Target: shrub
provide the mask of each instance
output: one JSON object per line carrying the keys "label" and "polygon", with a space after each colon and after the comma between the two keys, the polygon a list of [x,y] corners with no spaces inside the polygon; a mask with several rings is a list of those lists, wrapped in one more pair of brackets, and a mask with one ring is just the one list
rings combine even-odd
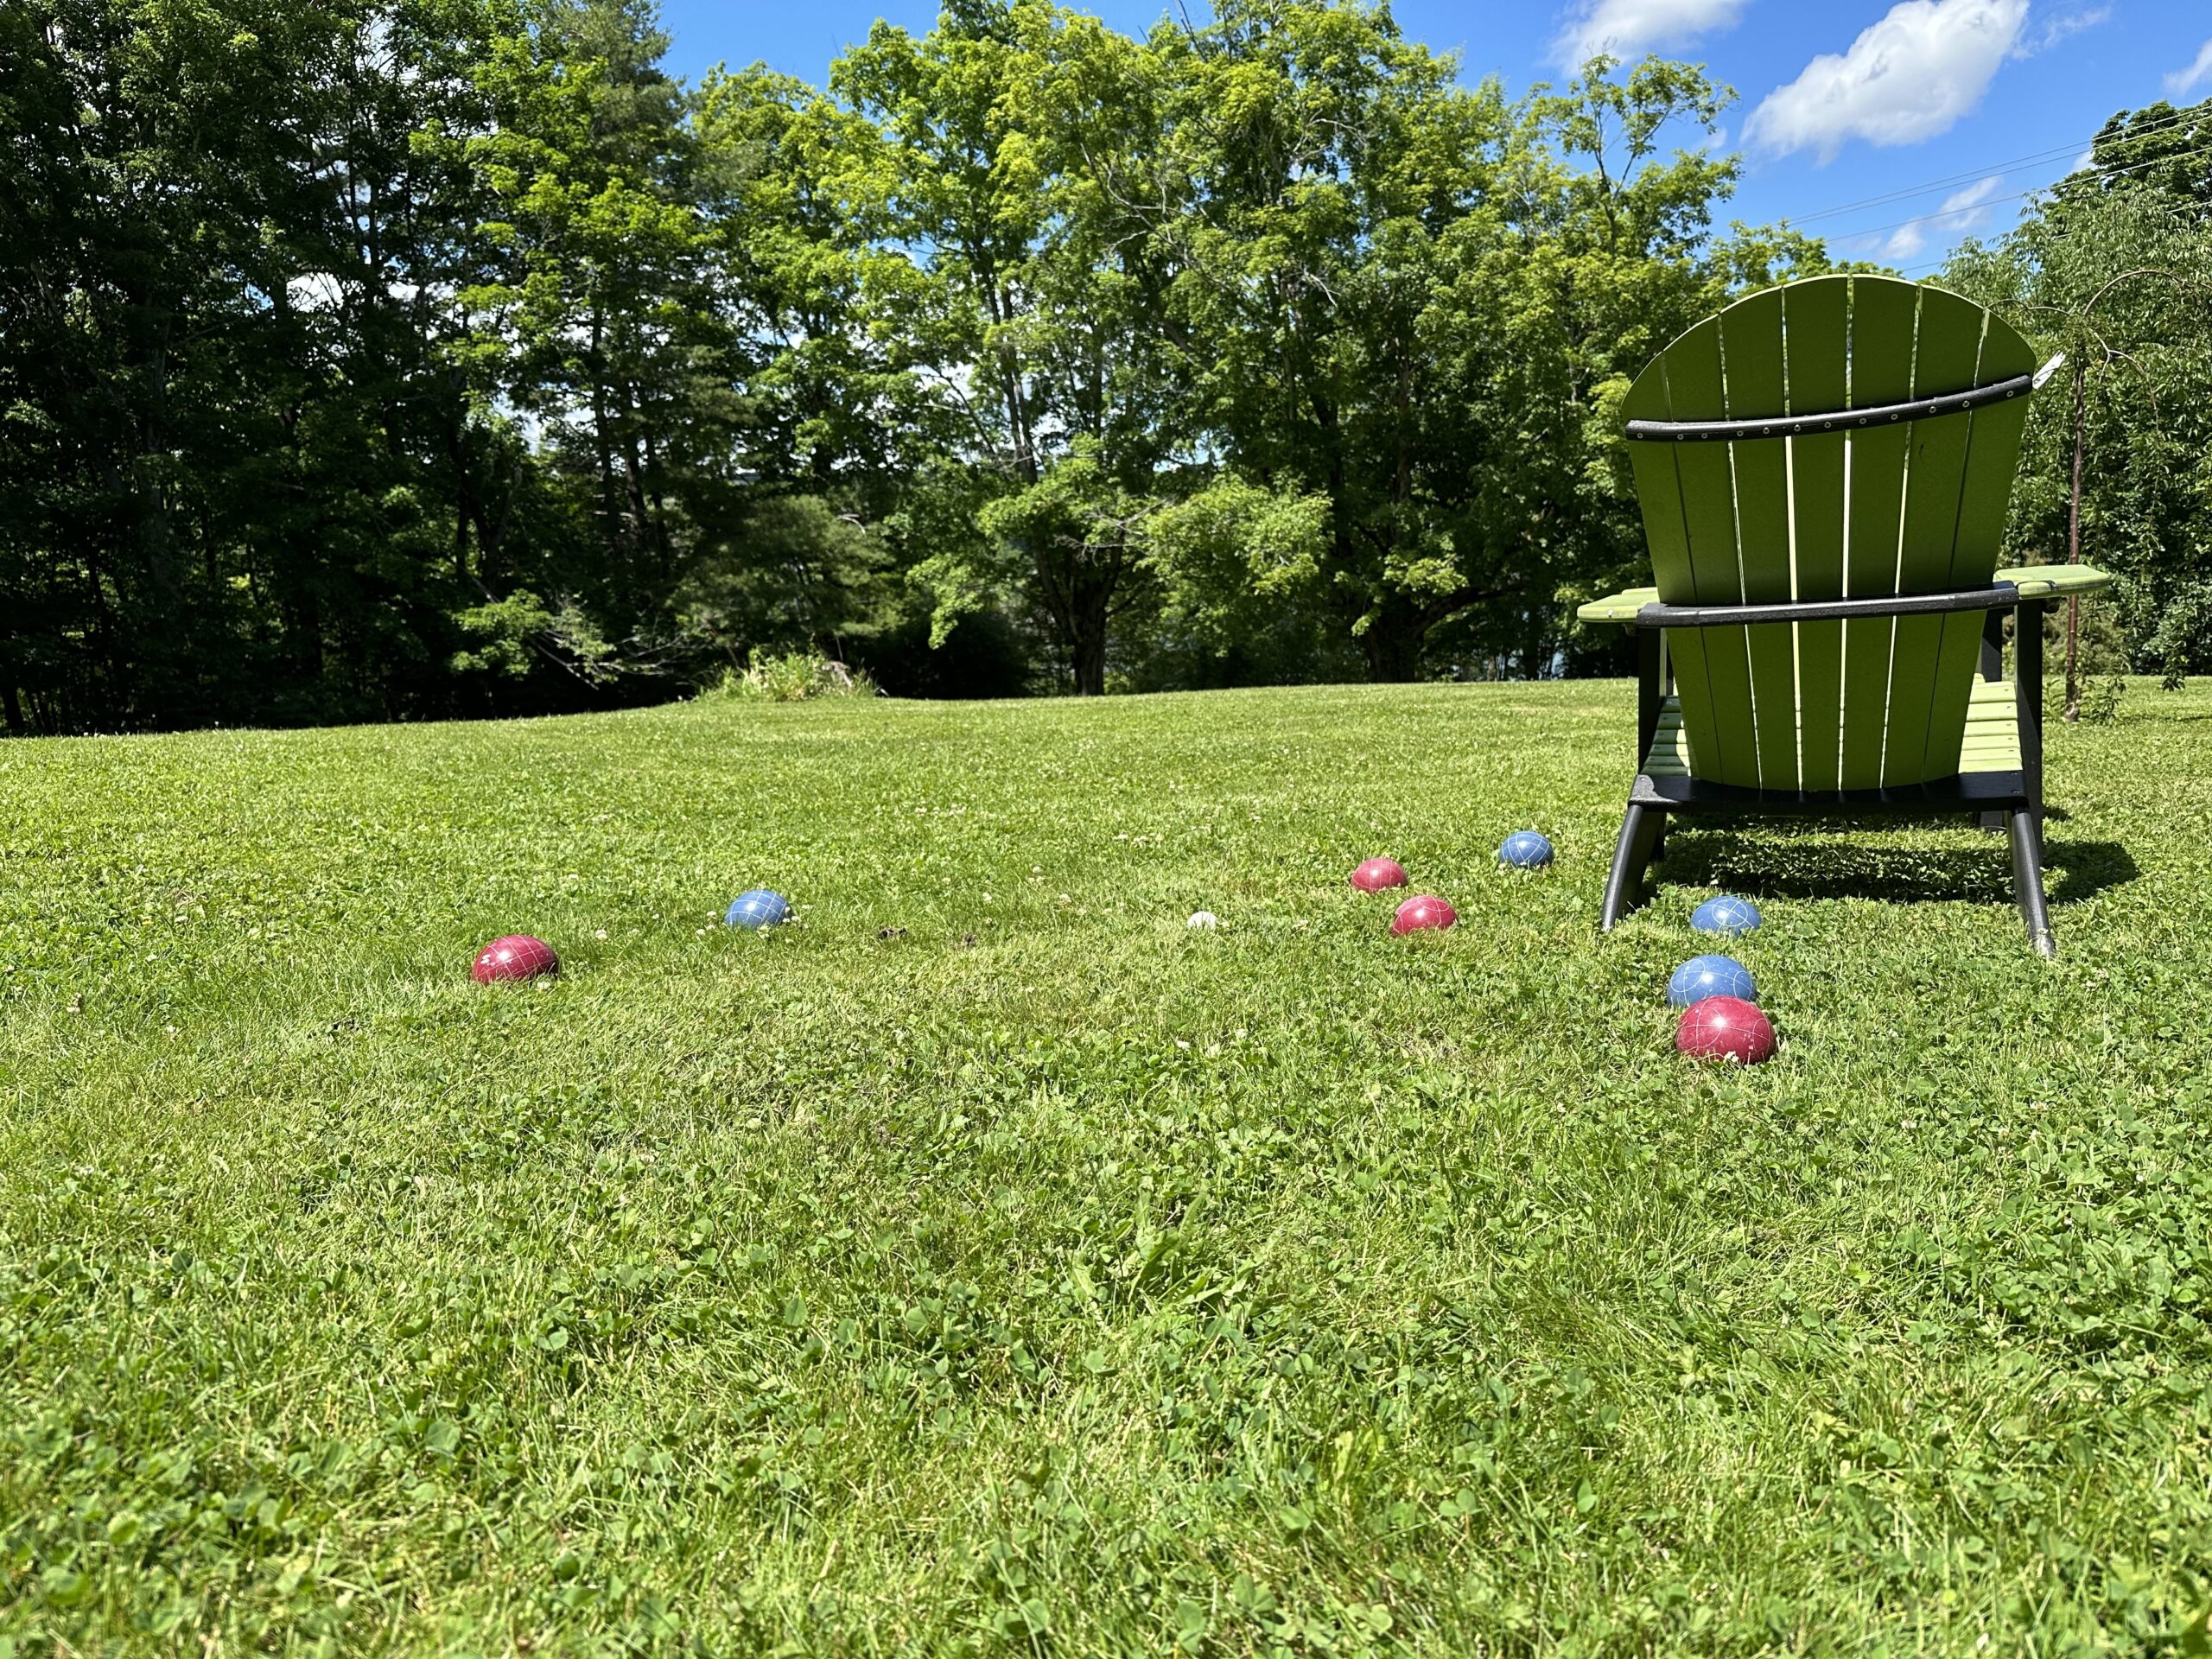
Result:
{"label": "shrub", "polygon": [[2125,679],[2117,674],[2090,681],[2082,690],[2081,702],[2081,717],[2094,723],[2109,723],[2116,719],[2126,684]]}
{"label": "shrub", "polygon": [[720,682],[702,694],[708,696],[749,701],[793,702],[823,696],[873,696],[880,694],[873,679],[865,672],[855,673],[840,661],[800,651],[767,656],[756,648],[749,653],[746,668],[727,670]]}

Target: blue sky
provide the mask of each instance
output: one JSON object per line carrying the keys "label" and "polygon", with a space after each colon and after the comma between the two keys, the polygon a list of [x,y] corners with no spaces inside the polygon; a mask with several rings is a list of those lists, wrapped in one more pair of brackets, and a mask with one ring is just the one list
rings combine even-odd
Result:
{"label": "blue sky", "polygon": [[[1628,56],[1645,48],[1700,61],[1739,93],[1723,137],[1745,157],[1745,177],[1730,215],[1757,222],[1790,217],[1847,255],[1882,259],[1920,275],[1964,235],[2001,232],[2020,210],[2019,194],[2064,175],[2107,115],[2164,97],[2181,103],[2212,96],[2212,4],[2204,0],[1529,0],[1486,4],[1461,0],[1398,0],[1393,10],[1408,36],[1460,53],[1468,79],[1496,73],[1516,95],[1538,80],[1564,79],[1561,65],[1579,48],[1607,45]],[[934,21],[937,0],[664,0],[664,23],[675,37],[668,67],[692,79],[719,61],[738,66],[758,60],[819,85],[831,59],[880,16],[919,33]],[[1168,0],[1095,0],[1081,8],[1137,32],[1161,17]]]}

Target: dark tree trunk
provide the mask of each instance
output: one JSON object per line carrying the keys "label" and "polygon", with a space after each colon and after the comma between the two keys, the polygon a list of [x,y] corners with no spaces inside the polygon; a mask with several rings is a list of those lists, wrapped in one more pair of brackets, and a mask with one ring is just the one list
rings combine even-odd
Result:
{"label": "dark tree trunk", "polygon": [[1104,693],[1107,655],[1114,601],[1121,581],[1120,571],[1086,569],[1086,549],[1069,549],[1065,567],[1056,569],[1054,561],[1040,556],[1036,563],[1036,572],[1046,609],[1068,658],[1077,696],[1099,696]]}
{"label": "dark tree trunk", "polygon": [[1076,689],[1077,696],[1101,696],[1104,694],[1107,643],[1104,607],[1100,606],[1095,620],[1085,618],[1071,644]]}
{"label": "dark tree trunk", "polygon": [[621,508],[618,498],[603,351],[603,323],[596,302],[593,308],[587,364],[590,376],[594,442],[595,446],[604,546],[610,561],[620,568],[628,550],[623,533]]}
{"label": "dark tree trunk", "polygon": [[1387,613],[1377,619],[1360,638],[1369,677],[1374,683],[1406,683],[1417,679],[1426,630],[1415,620],[1393,617]]}

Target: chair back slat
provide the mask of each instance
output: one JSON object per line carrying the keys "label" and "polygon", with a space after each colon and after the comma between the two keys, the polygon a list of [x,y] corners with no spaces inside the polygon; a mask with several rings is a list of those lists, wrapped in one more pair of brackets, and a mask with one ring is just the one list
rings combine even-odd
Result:
{"label": "chair back slat", "polygon": [[[1897,619],[1892,637],[1893,667],[1884,741],[1884,775],[1935,775],[1955,769],[1983,616],[1963,613]],[[1934,591],[1959,585],[1953,578],[1962,491],[1978,414],[1915,423],[1905,463],[1905,502],[1899,571],[1904,591]],[[1986,312],[1956,296],[1929,288],[1921,291],[1914,368],[1915,397],[1977,383]],[[1928,771],[1931,747],[1938,760],[1938,772]],[[1965,671],[1957,669],[1961,648],[1967,648]]]}
{"label": "chair back slat", "polygon": [[[2015,399],[1971,413],[1968,447],[1961,469],[1959,506],[1947,584],[1956,588],[1990,582],[1996,572],[2027,412],[2027,399]],[[1960,769],[1957,759],[1968,726],[1968,700],[1980,655],[1981,618],[1947,617],[1932,671],[1935,683],[1923,763],[1923,776],[1938,778]],[[2025,340],[1995,315],[1989,315],[1981,340],[1976,373],[1979,383],[2031,372],[2037,366],[2035,354]]]}
{"label": "chair back slat", "polygon": [[[1786,601],[1793,596],[1789,561],[1772,556],[1789,545],[1789,493],[1786,449],[1782,444],[1747,442],[1729,445],[1743,598],[1748,603]],[[1783,290],[1771,289],[1719,314],[1726,410],[1731,420],[1777,417],[1788,413],[1784,356]],[[1743,629],[1760,785],[1795,790],[1799,774],[1795,638],[1789,625],[1764,625]]]}
{"label": "chair back slat", "polygon": [[[1743,549],[1738,537],[1733,498],[1732,444],[1702,443],[1675,445],[1694,591],[1722,602],[1743,602]],[[1759,777],[1755,716],[1745,631],[1742,626],[1697,629],[1712,704],[1710,728],[1717,741],[1706,775],[1713,781],[1757,789]],[[1726,406],[1719,318],[1714,318],[1683,336],[1684,353],[1669,353],[1667,379],[1672,419],[1686,418],[1682,410]]]}
{"label": "chair back slat", "polygon": [[[1657,585],[1662,592],[1694,592],[1699,588],[1684,508],[1678,445],[1630,444],[1630,458]],[[1669,653],[1681,698],[1684,732],[1694,753],[1718,763],[1722,749],[1713,715],[1715,700],[1709,680],[1703,630],[1687,630],[1669,638]],[[1630,419],[1672,419],[1666,360],[1663,357],[1649,367],[1630,389],[1624,404]],[[1695,328],[1676,343],[1688,349],[1697,345]],[[1710,335],[1718,332],[1711,321],[1700,326]]]}
{"label": "chair back slat", "polygon": [[[1808,599],[1843,594],[1846,436],[1837,434],[1794,437],[1784,445],[1791,489],[1792,560],[1795,598]],[[1848,327],[1850,278],[1830,276],[1783,288],[1789,337],[1787,374],[1792,413],[1845,408],[1848,398]],[[1795,626],[1799,680],[1801,786],[1812,791],[1840,788],[1843,702],[1843,624],[1816,621]]]}
{"label": "chair back slat", "polygon": [[[1847,435],[1846,597],[1897,594],[1905,463],[1911,427],[1887,426]],[[1854,281],[1851,317],[1849,407],[1904,402],[1910,396],[1917,289],[1908,283]],[[1882,762],[1894,633],[1893,621],[1880,620],[1844,623],[1843,745],[1840,779],[1845,790],[1877,787],[1883,782]]]}

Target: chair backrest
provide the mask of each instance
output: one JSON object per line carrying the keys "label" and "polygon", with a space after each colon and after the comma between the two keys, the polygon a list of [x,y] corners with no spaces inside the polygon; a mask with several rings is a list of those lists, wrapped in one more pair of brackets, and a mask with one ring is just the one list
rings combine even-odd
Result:
{"label": "chair backrest", "polygon": [[[1629,446],[1658,591],[1664,603],[1738,604],[1939,593],[1989,584],[1996,567],[2028,399],[2019,395],[1955,412],[1848,430],[1700,442],[1634,441]],[[1816,791],[1912,785],[1957,773],[1985,614],[1961,613],[1669,630],[1668,640],[1693,767],[1700,779],[1754,788]],[[1671,423],[1814,416],[1897,404],[2007,382],[2034,369],[2034,353],[2017,332],[1984,308],[1933,288],[1880,276],[1833,275],[1774,288],[1740,300],[1677,338],[1637,377],[1625,401],[1630,421]]]}

